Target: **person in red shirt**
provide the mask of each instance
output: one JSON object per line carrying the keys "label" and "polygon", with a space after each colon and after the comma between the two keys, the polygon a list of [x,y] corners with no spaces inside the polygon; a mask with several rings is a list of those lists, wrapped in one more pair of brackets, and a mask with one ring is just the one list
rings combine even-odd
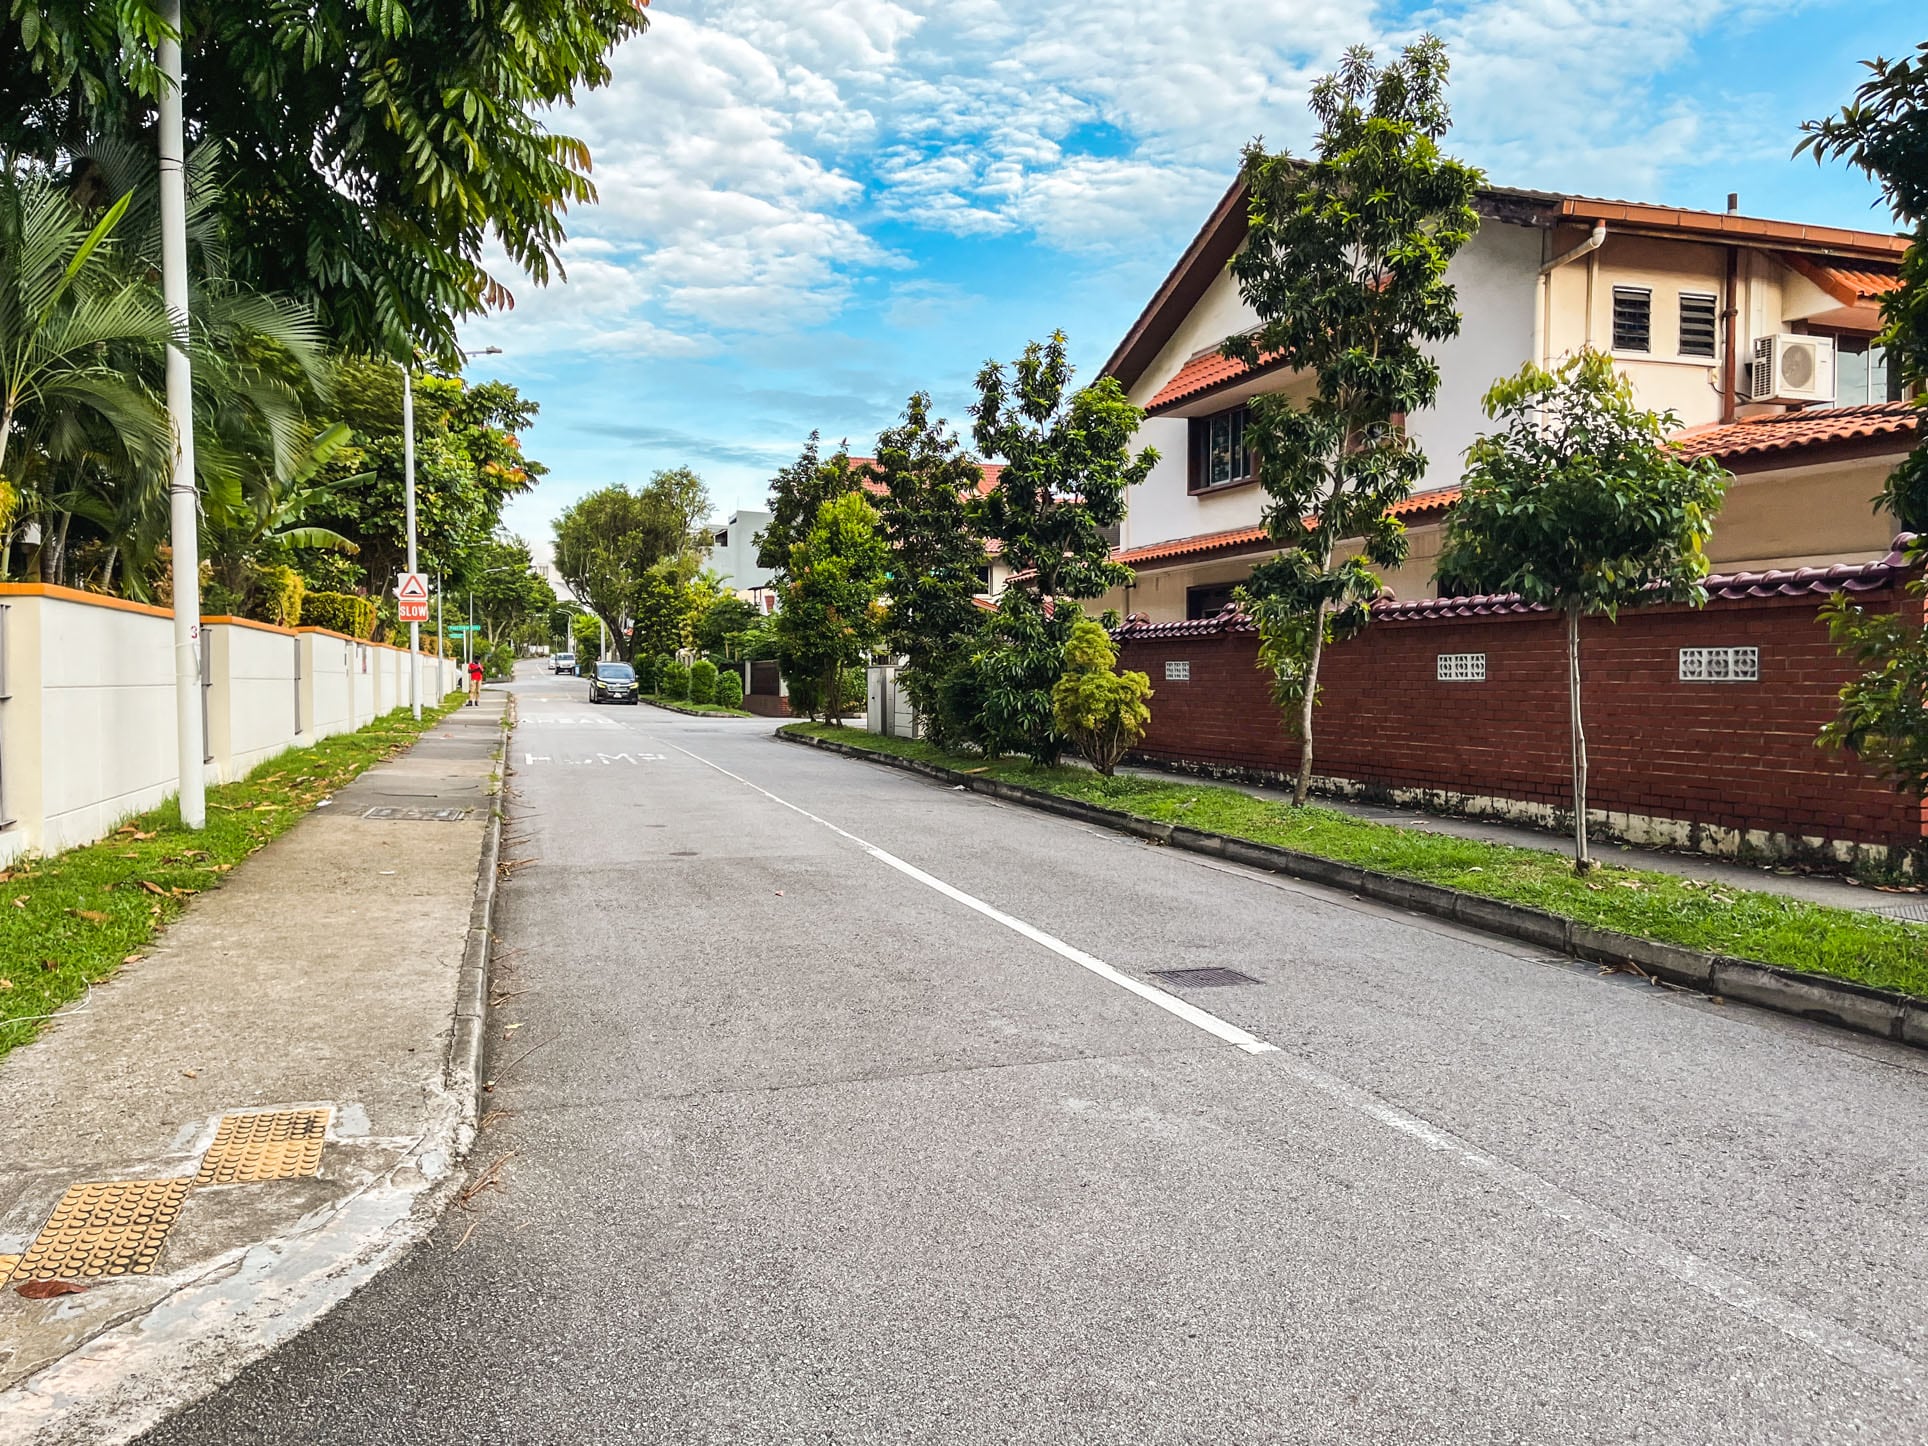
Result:
{"label": "person in red shirt", "polygon": [[479,706],[484,675],[484,669],[479,660],[473,660],[468,664],[469,696],[467,706]]}

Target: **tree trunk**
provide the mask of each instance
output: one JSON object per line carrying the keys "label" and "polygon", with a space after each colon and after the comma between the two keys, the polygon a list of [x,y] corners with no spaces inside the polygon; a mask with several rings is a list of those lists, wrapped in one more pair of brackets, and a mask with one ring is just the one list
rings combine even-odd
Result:
{"label": "tree trunk", "polygon": [[1571,733],[1575,854],[1575,872],[1582,874],[1589,872],[1592,865],[1588,845],[1587,822],[1587,754],[1581,703],[1580,640],[1581,615],[1577,603],[1567,607],[1567,639]]}
{"label": "tree trunk", "polygon": [[63,511],[60,515],[60,521],[55,533],[52,551],[52,563],[47,580],[56,585],[65,585],[67,542],[73,513]]}
{"label": "tree trunk", "polygon": [[1311,649],[1306,666],[1304,695],[1301,702],[1300,721],[1301,753],[1299,770],[1294,790],[1293,803],[1295,807],[1305,806],[1312,776],[1314,754],[1313,717],[1316,701],[1318,675],[1323,653],[1324,623],[1328,613],[1328,605],[1322,601],[1316,613]]}
{"label": "tree trunk", "polygon": [[99,577],[100,590],[104,593],[112,592],[111,579],[118,560],[119,542],[113,542],[109,547]]}

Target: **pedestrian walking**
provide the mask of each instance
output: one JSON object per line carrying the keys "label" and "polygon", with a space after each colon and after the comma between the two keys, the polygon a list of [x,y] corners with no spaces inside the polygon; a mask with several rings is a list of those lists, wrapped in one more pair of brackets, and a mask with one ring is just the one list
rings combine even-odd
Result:
{"label": "pedestrian walking", "polygon": [[469,694],[467,706],[479,706],[484,675],[484,669],[479,660],[472,660],[468,666]]}

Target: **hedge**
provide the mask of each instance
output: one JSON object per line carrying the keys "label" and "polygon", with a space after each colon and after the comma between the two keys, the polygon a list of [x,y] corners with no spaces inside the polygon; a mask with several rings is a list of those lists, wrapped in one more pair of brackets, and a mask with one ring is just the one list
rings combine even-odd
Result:
{"label": "hedge", "polygon": [[319,592],[308,592],[302,600],[300,616],[304,625],[325,629],[360,639],[372,638],[377,619],[377,607],[374,600],[354,594]]}

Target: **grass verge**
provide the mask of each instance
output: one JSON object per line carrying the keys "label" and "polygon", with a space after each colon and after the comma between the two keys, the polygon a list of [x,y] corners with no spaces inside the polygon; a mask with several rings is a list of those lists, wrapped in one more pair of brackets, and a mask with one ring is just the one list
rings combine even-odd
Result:
{"label": "grass verge", "polygon": [[265,761],[241,780],[208,789],[206,829],[193,833],[181,827],[176,799],[131,819],[106,839],[49,857],[23,860],[0,872],[0,1056],[35,1037],[51,1014],[138,957],[157,931],[179,915],[193,896],[218,884],[229,870],[312,811],[320,800],[411,743],[462,703],[456,693],[416,723],[404,707],[355,732],[336,735]]}
{"label": "grass verge", "polygon": [[642,695],[644,701],[670,710],[688,713],[732,717],[754,717],[758,715],[746,711],[713,704],[698,704],[683,700],[672,700],[653,695]]}
{"label": "grass verge", "polygon": [[1025,761],[948,755],[925,742],[881,736],[845,727],[800,723],[782,729],[991,777],[1148,818],[1270,844],[1555,913],[1593,927],[1928,997],[1928,927],[1647,869],[1602,863],[1587,879],[1576,877],[1561,854],[1459,838],[1369,821],[1316,805],[1298,809],[1223,786],[1121,775],[1107,780],[1082,767],[1037,768]]}

